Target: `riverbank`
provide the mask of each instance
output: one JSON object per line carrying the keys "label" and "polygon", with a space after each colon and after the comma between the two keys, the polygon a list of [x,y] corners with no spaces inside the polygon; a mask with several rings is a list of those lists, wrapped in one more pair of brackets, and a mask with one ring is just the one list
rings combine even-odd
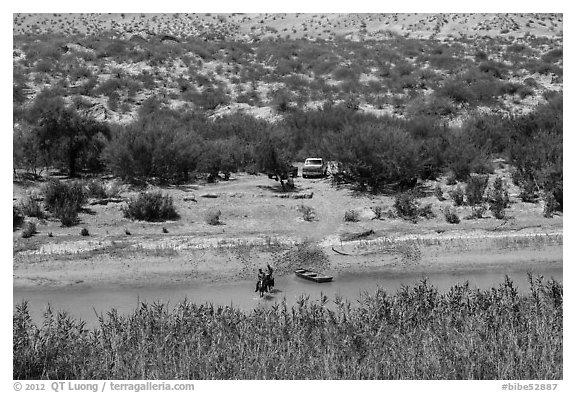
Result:
{"label": "riverbank", "polygon": [[[386,271],[393,273],[410,272],[430,273],[502,266],[529,267],[562,263],[563,217],[543,218],[541,204],[521,202],[518,189],[510,179],[509,168],[504,165],[494,173],[508,181],[511,202],[504,221],[493,218],[487,213],[483,218],[465,219],[473,213],[470,206],[453,207],[451,200],[439,200],[432,191],[440,183],[448,193],[456,185],[448,186],[444,178],[419,185],[417,192],[420,206],[430,205],[432,215],[415,223],[393,216],[395,195],[365,195],[343,187],[334,187],[328,179],[297,179],[295,192],[283,193],[278,184],[264,176],[237,174],[228,181],[160,188],[161,192],[170,196],[180,217],[175,221],[155,222],[133,221],[124,217],[122,211],[128,201],[141,191],[122,184],[119,201],[91,205],[79,214],[79,225],[67,228],[50,216],[43,219],[26,218],[36,223],[37,233],[24,239],[19,229],[13,233],[13,284],[15,288],[70,287],[100,287],[162,285],[194,282],[205,283],[225,283],[254,279],[258,270],[270,263],[280,275],[299,267],[318,268],[327,273]],[[41,191],[41,182],[15,183],[13,191],[16,203]],[[459,224],[447,223],[441,211],[450,206],[462,219]],[[221,211],[220,225],[210,225],[205,218],[207,212]],[[312,220],[303,219],[302,206],[314,212]],[[307,243],[314,249],[307,255],[298,247]],[[355,212],[356,221],[343,219],[347,212]],[[84,227],[88,236],[79,234]],[[311,197],[307,199],[294,198],[303,195]]]}
{"label": "riverbank", "polygon": [[[189,282],[210,283],[232,282],[254,278],[258,269],[269,263],[273,266],[283,266],[288,271],[299,266],[310,266],[314,261],[292,259],[289,266],[282,261],[301,240],[287,239],[266,244],[239,240],[214,246],[198,247],[170,247],[163,243],[154,243],[149,240],[132,239],[131,241],[95,244],[86,241],[84,249],[78,244],[80,251],[54,252],[55,248],[33,253],[22,251],[14,255],[13,282],[15,288],[54,287],[71,287],[159,286]],[[563,256],[563,235],[558,232],[535,233],[508,232],[490,233],[450,233],[433,236],[418,236],[384,237],[367,240],[344,242],[332,242],[326,238],[316,249],[327,258],[325,273],[332,274],[377,271],[391,273],[432,273],[501,268],[530,269],[561,265]]]}

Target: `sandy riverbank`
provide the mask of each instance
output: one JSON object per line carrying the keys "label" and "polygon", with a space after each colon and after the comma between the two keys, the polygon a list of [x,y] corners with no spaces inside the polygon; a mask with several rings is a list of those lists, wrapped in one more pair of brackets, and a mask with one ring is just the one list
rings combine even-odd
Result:
{"label": "sandy riverbank", "polygon": [[[288,242],[269,245],[250,245],[239,242],[235,245],[208,246],[204,248],[193,248],[181,249],[143,246],[136,243],[117,243],[83,252],[20,254],[15,255],[13,283],[15,288],[83,286],[97,287],[167,285],[188,282],[218,283],[254,278],[258,269],[270,262],[274,267],[292,247]],[[414,272],[431,273],[484,269],[511,268],[528,270],[541,267],[562,265],[562,234],[557,232],[551,233],[526,233],[500,232],[489,236],[480,234],[453,236],[380,238],[363,241],[334,243],[328,246],[325,241],[320,248],[328,258],[327,273],[386,271],[392,273]]]}

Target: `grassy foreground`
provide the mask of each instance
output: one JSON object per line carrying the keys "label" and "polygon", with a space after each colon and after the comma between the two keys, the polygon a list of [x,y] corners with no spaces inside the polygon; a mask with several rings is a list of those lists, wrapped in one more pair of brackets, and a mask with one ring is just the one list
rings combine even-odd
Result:
{"label": "grassy foreground", "polygon": [[531,291],[520,295],[507,277],[497,288],[481,291],[459,283],[443,294],[424,280],[414,287],[404,287],[392,296],[381,289],[366,297],[356,306],[340,299],[311,301],[302,297],[291,309],[284,303],[247,312],[232,308],[200,305],[184,301],[171,310],[164,304],[140,304],[132,315],[120,316],[113,310],[100,318],[100,327],[91,331],[65,314],[46,313],[42,326],[36,326],[31,320],[26,302],[16,308],[13,319],[13,379],[371,379],[562,379],[563,350],[563,285],[555,281],[542,282],[529,276]]}

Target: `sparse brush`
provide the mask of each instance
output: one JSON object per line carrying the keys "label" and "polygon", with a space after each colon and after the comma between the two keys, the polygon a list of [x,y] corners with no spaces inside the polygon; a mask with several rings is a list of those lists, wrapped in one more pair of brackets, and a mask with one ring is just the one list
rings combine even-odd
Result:
{"label": "sparse brush", "polygon": [[395,197],[394,208],[398,216],[406,220],[416,222],[419,214],[419,208],[418,203],[414,194],[408,192],[400,194]]}
{"label": "sparse brush", "polygon": [[38,202],[36,194],[31,194],[22,199],[20,203],[20,208],[24,215],[29,217],[44,218],[44,211],[40,202]]}
{"label": "sparse brush", "polygon": [[469,206],[480,204],[484,201],[484,193],[486,189],[488,182],[488,175],[471,175],[469,178],[465,188],[466,199]]}
{"label": "sparse brush", "polygon": [[309,206],[302,204],[296,209],[302,214],[302,218],[306,221],[310,222],[315,220],[316,218],[316,214],[315,209],[310,206]]}
{"label": "sparse brush", "polygon": [[24,220],[24,215],[19,207],[15,205],[13,205],[13,230],[15,230],[23,224]]}
{"label": "sparse brush", "polygon": [[453,201],[455,206],[462,206],[464,203],[464,193],[461,187],[457,186],[456,190],[452,190],[449,194]]}
{"label": "sparse brush", "polygon": [[221,223],[221,219],[220,221],[221,215],[221,211],[217,209],[211,209],[205,213],[205,222],[210,225],[220,225]]}
{"label": "sparse brush", "polygon": [[24,223],[22,231],[22,238],[28,238],[32,236],[36,233],[36,225],[32,222],[31,222],[28,221]]}
{"label": "sparse brush", "polygon": [[56,217],[60,219],[63,225],[68,226],[74,225],[77,221],[78,213],[86,202],[87,194],[81,182],[77,181],[66,183],[57,180],[53,180],[43,187],[43,192],[45,196],[44,202],[47,209],[53,213]]}
{"label": "sparse brush", "polygon": [[319,245],[308,240],[306,240],[301,243],[297,244],[289,250],[284,253],[284,254],[277,263],[275,270],[279,273],[284,273],[291,272],[296,268],[307,268],[321,271],[328,268],[330,262],[328,257],[324,250]]}
{"label": "sparse brush", "polygon": [[111,198],[119,198],[122,191],[122,184],[118,181],[114,181],[110,183],[109,183],[105,191],[106,197]]}
{"label": "sparse brush", "polygon": [[431,219],[437,216],[436,215],[433,211],[431,202],[430,203],[418,208],[418,215],[419,217],[423,217],[427,219]]}
{"label": "sparse brush", "polygon": [[485,204],[477,204],[473,206],[472,207],[472,212],[470,216],[465,217],[465,219],[479,219],[483,218],[485,211],[486,213],[487,208]]}
{"label": "sparse brush", "polygon": [[360,220],[358,211],[354,210],[347,210],[344,215],[344,221],[347,222],[357,222]]}
{"label": "sparse brush", "polygon": [[86,184],[87,196],[92,198],[103,199],[107,197],[107,194],[106,189],[104,185],[100,180],[93,179],[86,182]]}
{"label": "sparse brush", "polygon": [[443,211],[445,219],[448,223],[455,224],[456,224],[460,223],[460,219],[456,212],[451,208],[447,206],[446,206]]}
{"label": "sparse brush", "polygon": [[546,193],[545,197],[544,198],[544,206],[543,213],[544,217],[548,218],[552,218],[554,214],[558,209],[558,203],[556,199],[552,193]]}
{"label": "sparse brush", "polygon": [[434,194],[437,198],[440,201],[444,201],[445,199],[443,195],[443,191],[441,185],[439,184],[438,183],[434,189]]}
{"label": "sparse brush", "polygon": [[384,211],[382,206],[374,206],[370,209],[374,212],[375,216],[373,219],[382,219],[383,213]]}
{"label": "sparse brush", "polygon": [[158,191],[159,192],[144,192],[139,194],[138,197],[131,199],[128,203],[127,207],[123,209],[124,215],[127,218],[146,221],[163,221],[176,219],[179,217],[174,207],[172,197],[168,195],[165,195]]}
{"label": "sparse brush", "polygon": [[487,198],[491,211],[495,218],[500,219],[505,219],[505,210],[508,206],[510,202],[509,199],[509,195],[506,189],[505,183],[501,177],[497,177],[494,181],[493,185],[488,194]]}

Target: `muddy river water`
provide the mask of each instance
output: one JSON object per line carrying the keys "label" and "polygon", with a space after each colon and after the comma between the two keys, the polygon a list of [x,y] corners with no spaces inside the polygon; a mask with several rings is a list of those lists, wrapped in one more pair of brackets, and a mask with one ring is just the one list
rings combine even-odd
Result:
{"label": "muddy river water", "polygon": [[[473,288],[485,289],[496,286],[504,280],[505,275],[510,276],[520,292],[526,292],[529,288],[526,269],[500,268],[494,269],[432,273],[391,274],[384,271],[375,271],[368,273],[342,273],[334,276],[334,281],[320,284],[299,278],[294,275],[279,276],[275,277],[276,287],[273,293],[261,298],[255,291],[255,281],[239,281],[232,283],[193,283],[177,285],[101,288],[72,287],[52,289],[48,288],[36,289],[13,288],[13,304],[16,305],[27,299],[33,320],[37,323],[42,321],[42,316],[48,304],[55,310],[65,310],[72,316],[86,321],[89,327],[94,327],[97,322],[96,314],[105,313],[114,307],[120,313],[132,313],[140,300],[151,303],[159,301],[172,306],[185,298],[196,303],[211,303],[215,305],[231,305],[247,310],[260,306],[268,306],[285,299],[289,306],[293,304],[303,295],[309,296],[310,300],[318,300],[323,293],[332,300],[338,295],[349,300],[353,303],[365,293],[373,293],[379,286],[393,294],[403,285],[413,285],[424,277],[441,291],[445,291],[455,284],[468,281]],[[545,280],[553,278],[561,282],[563,278],[562,262],[555,264],[547,264],[541,269],[535,268],[530,271],[536,276],[541,274]]]}

